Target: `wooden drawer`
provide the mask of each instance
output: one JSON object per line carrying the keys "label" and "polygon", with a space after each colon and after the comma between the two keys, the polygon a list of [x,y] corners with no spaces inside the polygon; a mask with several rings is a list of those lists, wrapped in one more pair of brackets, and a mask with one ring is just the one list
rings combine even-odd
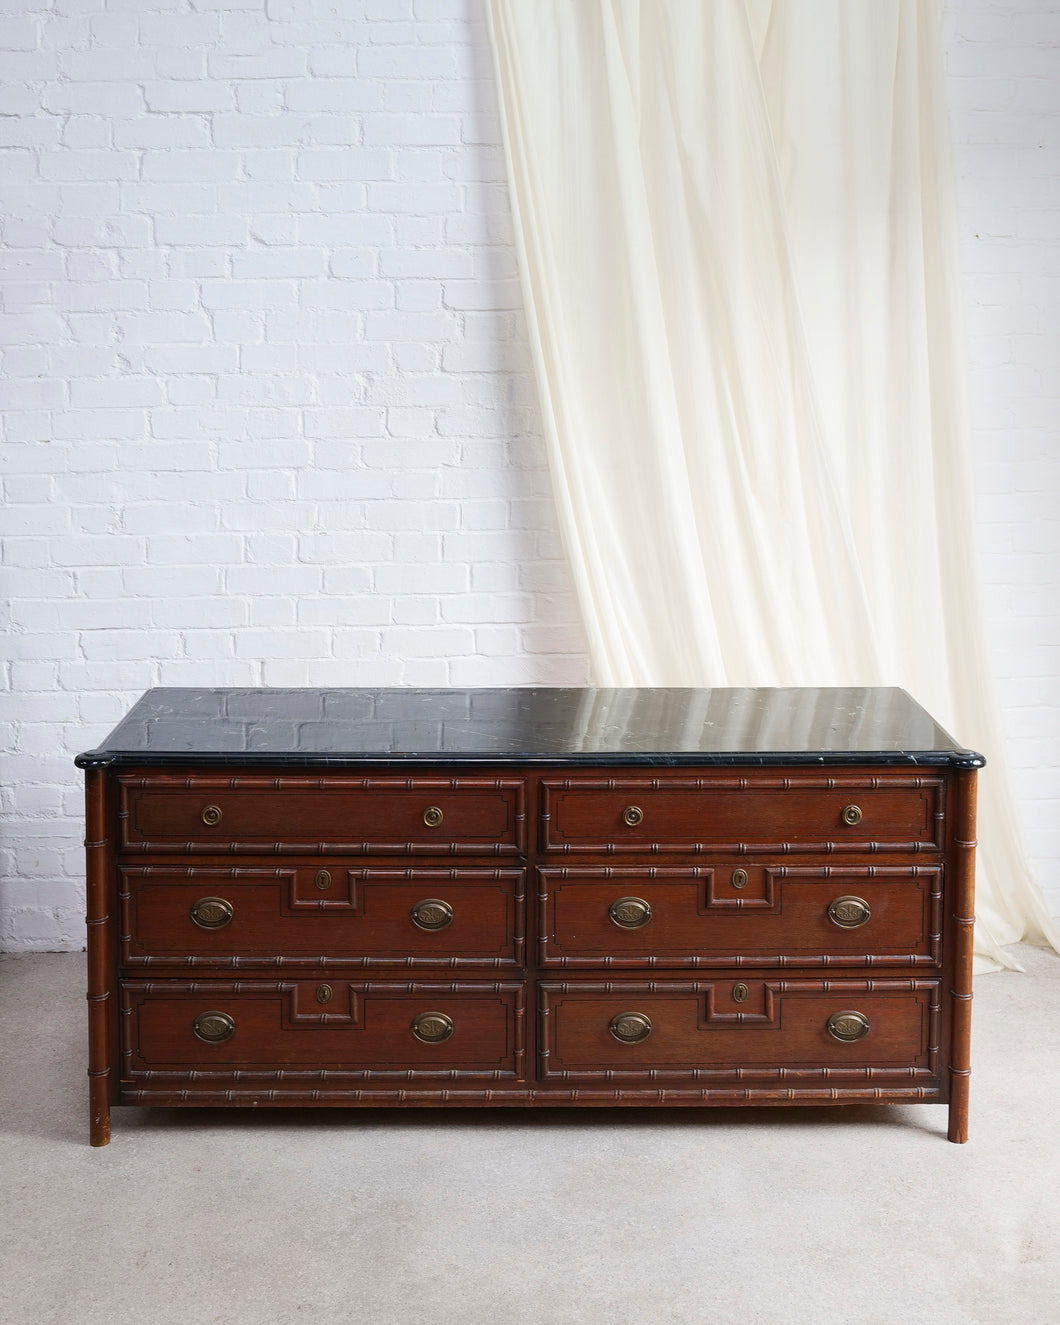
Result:
{"label": "wooden drawer", "polygon": [[547,967],[586,966],[625,968],[810,966],[937,965],[940,959],[942,920],[942,871],[940,866],[791,866],[738,859],[705,867],[555,867],[538,870],[541,964]]}
{"label": "wooden drawer", "polygon": [[[940,984],[929,980],[749,980],[540,985],[540,1075],[551,1083],[608,1080],[714,1084],[774,1082],[788,1086],[830,1083],[840,1086],[889,1081],[938,1082]],[[841,1041],[829,1029],[830,1018],[837,1031],[861,1031],[860,1016],[868,1028],[857,1040]],[[639,1034],[649,1025],[646,1039],[622,1043],[615,1034]]]}
{"label": "wooden drawer", "polygon": [[176,774],[120,775],[120,847],[129,853],[227,853],[457,854],[514,855],[525,851],[525,787],[524,780],[477,777],[350,777],[174,775]]}
{"label": "wooden drawer", "polygon": [[943,845],[944,783],[939,776],[900,774],[826,776],[801,773],[738,776],[727,770],[715,776],[651,778],[619,777],[604,779],[542,779],[541,849],[549,853],[682,853],[723,849],[740,852],[776,849],[818,851],[941,850]]}
{"label": "wooden drawer", "polygon": [[[523,1070],[521,986],[517,984],[353,983],[336,980],[326,983],[315,981],[125,981],[122,987],[122,1081],[173,1091],[175,1079],[187,1079],[189,1096],[200,1082],[205,1090],[226,1082],[301,1086],[321,1089],[358,1081],[519,1080]],[[444,1039],[428,1042],[416,1035],[445,1030],[445,1018],[452,1027]],[[318,1002],[322,990],[329,991],[327,1003]]]}
{"label": "wooden drawer", "polygon": [[422,965],[522,966],[525,952],[525,885],[521,870],[364,866],[330,860],[325,868],[319,860],[270,866],[262,862],[235,866],[160,864],[120,867],[122,963],[130,967],[147,964],[261,966],[333,965],[414,967]]}

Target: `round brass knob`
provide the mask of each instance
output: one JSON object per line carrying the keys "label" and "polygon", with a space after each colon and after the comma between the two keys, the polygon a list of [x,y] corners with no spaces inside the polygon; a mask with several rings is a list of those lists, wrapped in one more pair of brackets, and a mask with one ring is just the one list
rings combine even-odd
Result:
{"label": "round brass knob", "polygon": [[648,902],[638,897],[631,896],[620,898],[613,902],[609,908],[609,917],[616,926],[626,929],[637,929],[647,924],[652,919],[652,908]]}
{"label": "round brass knob", "polygon": [[230,923],[234,914],[234,908],[230,902],[221,897],[207,896],[197,900],[190,909],[190,917],[196,925],[205,930],[220,930]]}
{"label": "round brass knob", "polygon": [[842,1010],[829,1017],[827,1024],[828,1031],[836,1040],[846,1043],[858,1041],[868,1033],[870,1027],[868,1018],[858,1010]]}
{"label": "round brass knob", "polygon": [[859,824],[862,819],[862,811],[860,807],[854,804],[850,804],[843,808],[841,816],[843,823],[849,826],[853,826]]}
{"label": "round brass knob", "polygon": [[652,1024],[650,1019],[647,1015],[637,1012],[622,1012],[613,1017],[609,1025],[610,1032],[615,1039],[623,1043],[639,1043],[646,1039],[652,1031]]}
{"label": "round brass knob", "polygon": [[863,899],[853,895],[844,895],[834,899],[829,906],[827,912],[829,919],[837,926],[846,929],[854,929],[866,924],[871,917],[870,905]]}
{"label": "round brass knob", "polygon": [[199,1014],[194,1021],[192,1027],[195,1036],[206,1043],[215,1044],[221,1043],[231,1038],[235,1031],[235,1023],[232,1017],[222,1011],[210,1010]]}
{"label": "round brass knob", "polygon": [[221,822],[223,816],[220,807],[211,804],[204,807],[201,816],[203,822],[209,826],[215,826]]}
{"label": "round brass knob", "polygon": [[454,1033],[454,1023],[446,1014],[439,1012],[425,1012],[417,1015],[411,1023],[411,1028],[414,1035],[424,1043],[433,1044],[440,1043],[446,1040]]}
{"label": "round brass knob", "polygon": [[426,826],[430,828],[437,828],[442,822],[444,817],[442,809],[436,806],[428,806],[423,813],[423,821]]}
{"label": "round brass knob", "polygon": [[454,917],[453,908],[444,900],[433,898],[428,898],[420,901],[413,906],[410,913],[413,923],[422,930],[429,931],[439,931],[451,924]]}
{"label": "round brass knob", "polygon": [[748,872],[744,869],[740,868],[733,871],[731,881],[733,888],[738,889],[743,889],[748,884]]}
{"label": "round brass knob", "polygon": [[634,805],[630,805],[625,808],[623,812],[623,820],[629,826],[634,827],[639,825],[642,821],[644,816],[641,808]]}

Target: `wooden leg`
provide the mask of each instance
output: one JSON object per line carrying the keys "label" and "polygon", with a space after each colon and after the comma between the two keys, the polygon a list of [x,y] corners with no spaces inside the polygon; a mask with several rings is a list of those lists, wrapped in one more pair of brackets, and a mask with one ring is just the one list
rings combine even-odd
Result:
{"label": "wooden leg", "polygon": [[957,1072],[951,1069],[950,1076],[950,1097],[948,1119],[948,1141],[956,1143],[966,1143],[968,1138],[969,1084],[970,1076],[967,1071]]}
{"label": "wooden leg", "polygon": [[96,1148],[109,1144],[111,1137],[109,1091],[109,1073],[96,1075],[90,1074],[90,1144]]}

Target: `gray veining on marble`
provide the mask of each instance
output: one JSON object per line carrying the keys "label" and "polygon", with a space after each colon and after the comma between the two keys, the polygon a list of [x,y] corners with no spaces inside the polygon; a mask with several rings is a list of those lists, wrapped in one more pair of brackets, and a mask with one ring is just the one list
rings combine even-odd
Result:
{"label": "gray veining on marble", "polygon": [[904,691],[894,688],[682,689],[505,688],[481,689],[173,689],[148,690],[99,748],[76,757],[81,768],[110,764],[297,765],[401,764],[420,758],[447,765],[478,764],[686,765],[857,764],[982,766],[982,756],[961,747]]}

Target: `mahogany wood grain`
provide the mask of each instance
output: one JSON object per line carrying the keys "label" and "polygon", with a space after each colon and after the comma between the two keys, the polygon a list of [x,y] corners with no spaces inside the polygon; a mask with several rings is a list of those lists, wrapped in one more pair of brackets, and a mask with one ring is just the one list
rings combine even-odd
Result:
{"label": "mahogany wood grain", "polygon": [[[122,849],[154,853],[239,851],[275,854],[294,852],[516,855],[524,849],[525,817],[522,779],[439,778],[264,776],[173,775],[156,772],[141,776],[120,776]],[[429,826],[424,817],[430,811],[442,811],[438,826]],[[204,812],[220,812],[216,824],[204,822]]]}
{"label": "mahogany wood grain", "polygon": [[[332,998],[325,1007],[315,1000],[321,981],[159,982],[126,981],[123,987],[123,1080],[134,1083],[145,1075],[153,1081],[181,1078],[192,1091],[200,1081],[296,1078],[306,1070],[332,1085],[361,1078],[415,1081],[437,1078],[515,1080],[524,1062],[518,1037],[523,1023],[515,1015],[521,984],[363,984],[333,979],[326,983]],[[213,1011],[228,1014],[236,1025],[231,1037],[220,1043],[204,1043],[192,1029],[198,1015]],[[412,1032],[414,1017],[427,1012],[445,1013],[454,1024],[450,1037],[441,1043],[425,1043]]]}
{"label": "mahogany wood grain", "polygon": [[[941,849],[943,779],[937,776],[885,773],[869,778],[851,775],[823,777],[819,773],[798,769],[779,777],[774,769],[760,775],[734,776],[731,770],[709,771],[695,778],[675,774],[665,778],[617,777],[605,780],[596,775],[543,781],[544,809],[541,822],[543,851],[616,853],[683,852],[724,844],[744,850],[775,847],[805,850],[852,851]],[[854,825],[843,821],[844,808],[856,804],[860,817]],[[636,824],[627,823],[623,814],[633,806],[644,816]]]}
{"label": "mahogany wood grain", "polygon": [[[608,966],[612,967],[818,965],[831,967],[888,965],[935,966],[939,965],[938,914],[942,893],[941,866],[795,866],[749,864],[736,861],[704,867],[601,867],[543,868],[538,871],[539,885],[541,966]],[[650,904],[651,918],[639,928],[623,928],[611,919],[610,905],[629,894]],[[869,920],[855,928],[844,928],[829,918],[829,904],[851,894],[869,904]],[[748,878],[738,890],[731,880],[738,867]]]}
{"label": "mahogany wood grain", "polygon": [[[649,777],[624,767],[570,768],[508,763],[455,776],[425,758],[402,775],[369,765],[356,773],[262,768],[89,768],[86,781],[91,1142],[106,1144],[111,1104],[388,1106],[405,1107],[689,1106],[948,1102],[950,1140],[967,1138],[969,1014],[975,806],[975,773],[964,768],[654,767]],[[653,1023],[645,1042],[622,1045],[608,1030],[613,1016],[639,1008]],[[622,929],[609,918],[611,903],[631,895],[649,902],[653,915],[642,929]],[[413,1017],[429,1010],[451,1017],[455,1032],[439,1044],[423,1044],[410,1031]],[[828,1017],[852,1008],[870,1021],[865,1038],[843,1044],[828,1033]],[[870,920],[847,930],[828,919],[828,905],[846,894],[868,903]],[[452,906],[452,924],[433,932],[415,926],[411,908],[430,897]],[[221,1011],[236,1023],[231,1039],[207,1044],[193,1030],[197,1015]],[[192,908],[208,896],[230,903],[232,919],[213,931],[194,924]],[[219,823],[202,821],[207,804],[222,810]],[[440,808],[442,822],[428,828],[423,811]],[[635,804],[641,822],[626,825],[622,812]],[[857,823],[842,821],[848,804],[862,811]]]}
{"label": "mahogany wood grain", "polygon": [[112,842],[109,835],[112,816],[108,814],[108,780],[101,770],[87,770],[86,775],[86,897],[90,1139],[92,1146],[104,1146],[110,1141],[110,1109],[114,1088],[112,1069],[116,1061],[116,1039],[114,1033],[117,1001],[113,919],[110,908],[114,905],[114,872],[112,866]]}
{"label": "mahogany wood grain", "polygon": [[[523,870],[368,866],[340,861],[329,864],[326,889],[319,888],[320,862],[280,866],[152,864],[120,867],[123,962],[128,966],[235,964],[242,968],[262,965],[461,966],[522,967],[525,948],[525,902]],[[203,929],[192,917],[196,902],[207,897],[219,897],[231,906],[232,919],[216,930]],[[442,929],[425,931],[413,921],[413,908],[428,899],[442,900],[452,909],[452,920]]]}
{"label": "mahogany wood grain", "polygon": [[[870,1079],[881,1084],[920,1078],[923,1085],[938,1086],[937,1041],[939,983],[928,981],[753,981],[748,981],[746,1002],[733,1001],[734,981],[681,983],[543,984],[541,988],[543,1019],[548,1029],[541,1046],[542,1078],[630,1080],[705,1081],[724,1085],[743,1080],[825,1081],[839,1087]],[[827,1032],[830,1015],[853,1008],[868,1017],[869,1033],[854,1043],[840,1043]],[[610,1032],[611,1019],[630,1010],[646,1015],[652,1024],[648,1037],[639,1043],[620,1043]]]}
{"label": "mahogany wood grain", "polygon": [[952,821],[953,859],[951,893],[952,957],[950,1065],[948,1138],[951,1142],[963,1143],[968,1140],[974,907],[974,856],[976,845],[976,773],[972,770],[960,782]]}

